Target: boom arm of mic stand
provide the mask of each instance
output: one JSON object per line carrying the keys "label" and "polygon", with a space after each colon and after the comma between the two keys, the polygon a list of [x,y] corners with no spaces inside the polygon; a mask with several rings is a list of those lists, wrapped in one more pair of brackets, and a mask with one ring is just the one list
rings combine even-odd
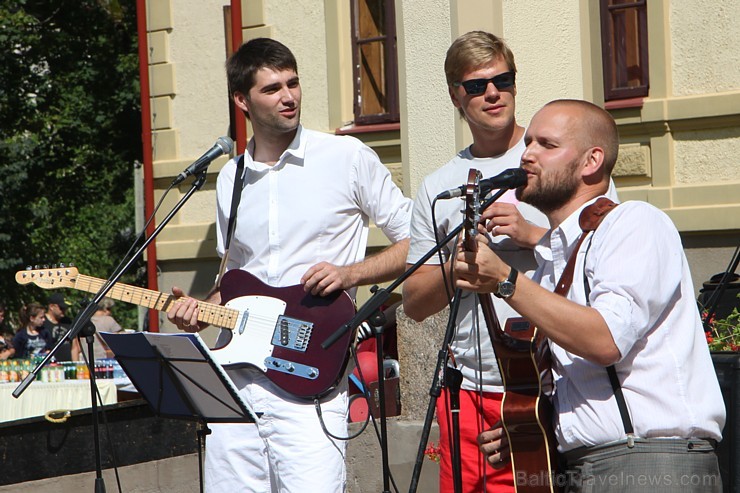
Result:
{"label": "boom arm of mic stand", "polygon": [[198,175],[192,184],[190,189],[181,199],[136,252],[131,257],[128,262],[108,279],[85,309],[77,315],[70,330],[62,337],[56,345],[19,385],[12,393],[13,397],[18,398],[35,379],[38,373],[56,353],[65,342],[73,340],[90,320],[97,308],[97,304],[102,300],[115,284],[127,271],[136,260],[142,255],[146,248],[158,235],[195,192],[201,188],[205,182],[206,175],[205,171]]}
{"label": "boom arm of mic stand", "polygon": [[[462,223],[455,228],[442,240],[436,244],[434,248],[429,251],[406,271],[387,288],[379,288],[374,285],[372,289],[373,295],[358,310],[356,314],[350,321],[343,325],[321,343],[322,349],[327,349],[336,342],[348,331],[356,329],[363,321],[368,319],[380,310],[380,307],[386,302],[390,295],[399,285],[450,241],[456,237],[462,228]],[[509,189],[503,188],[499,190],[481,205],[481,211],[488,207],[505,193]]]}

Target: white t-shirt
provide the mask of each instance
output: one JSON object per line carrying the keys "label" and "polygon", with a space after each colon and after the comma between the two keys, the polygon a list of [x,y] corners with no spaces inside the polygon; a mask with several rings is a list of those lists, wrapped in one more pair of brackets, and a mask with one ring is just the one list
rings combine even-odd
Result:
{"label": "white t-shirt", "polygon": [[[481,170],[483,178],[493,177],[508,168],[518,168],[525,146],[522,138],[516,145],[500,156],[489,158],[475,158],[467,147],[447,164],[425,178],[416,196],[411,224],[411,243],[407,263],[414,264],[435,246],[435,231],[432,220],[432,204],[436,196],[444,191],[467,183],[469,170],[473,168]],[[501,392],[503,388],[492,346],[476,296],[469,292],[463,292],[457,319],[457,331],[451,345],[452,354],[464,377],[462,388],[472,390],[481,388],[488,392]],[[491,238],[491,246],[502,259],[523,274],[530,275],[536,267],[533,251],[517,246],[508,236],[500,235]],[[436,235],[441,240],[462,223],[464,203],[460,198],[437,201],[435,215],[437,224]],[[526,220],[541,227],[549,227],[546,216],[530,205],[518,202],[514,195],[514,190],[510,190],[497,201],[515,203]],[[518,316],[504,301],[494,297],[494,304],[499,320],[503,324],[507,318]],[[445,262],[455,250],[454,240],[441,250]],[[426,263],[439,265],[439,258],[435,255]]]}

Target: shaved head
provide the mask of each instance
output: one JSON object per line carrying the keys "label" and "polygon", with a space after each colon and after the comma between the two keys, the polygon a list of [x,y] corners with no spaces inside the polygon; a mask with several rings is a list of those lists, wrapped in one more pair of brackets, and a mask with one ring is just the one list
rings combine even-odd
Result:
{"label": "shaved head", "polygon": [[572,111],[577,117],[570,120],[571,131],[579,137],[583,149],[598,147],[604,150],[604,171],[610,177],[618,156],[619,144],[619,139],[617,127],[613,118],[607,111],[592,103],[580,100],[562,99],[547,103],[544,107],[566,108]]}

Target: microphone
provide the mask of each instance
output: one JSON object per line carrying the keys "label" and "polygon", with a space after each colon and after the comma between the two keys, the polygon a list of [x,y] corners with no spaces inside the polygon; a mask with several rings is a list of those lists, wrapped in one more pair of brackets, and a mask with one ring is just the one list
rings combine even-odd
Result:
{"label": "microphone", "polygon": [[[481,180],[479,184],[482,197],[493,189],[511,189],[520,187],[527,183],[527,172],[520,168],[510,168],[493,177]],[[445,191],[437,195],[436,199],[448,199],[462,196],[465,192],[467,185],[464,185]]]}
{"label": "microphone", "polygon": [[179,174],[173,181],[172,185],[176,185],[182,182],[189,176],[198,174],[206,170],[212,161],[224,154],[230,154],[233,148],[233,140],[227,136],[223,136],[218,138],[214,146]]}

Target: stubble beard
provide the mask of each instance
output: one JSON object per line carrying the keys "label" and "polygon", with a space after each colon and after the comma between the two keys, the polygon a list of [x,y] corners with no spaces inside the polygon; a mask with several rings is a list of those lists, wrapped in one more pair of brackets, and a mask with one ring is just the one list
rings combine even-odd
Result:
{"label": "stubble beard", "polygon": [[301,110],[298,108],[295,118],[288,120],[277,114],[259,114],[254,112],[250,115],[250,119],[253,125],[257,125],[274,135],[283,134],[295,131],[300,123]]}
{"label": "stubble beard", "polygon": [[542,212],[547,214],[560,209],[568,203],[576,193],[579,183],[579,179],[574,170],[578,163],[574,162],[564,169],[560,171],[546,182],[542,182],[542,175],[540,175],[540,185],[537,189],[529,185],[517,189],[515,193],[517,199],[533,206]]}

